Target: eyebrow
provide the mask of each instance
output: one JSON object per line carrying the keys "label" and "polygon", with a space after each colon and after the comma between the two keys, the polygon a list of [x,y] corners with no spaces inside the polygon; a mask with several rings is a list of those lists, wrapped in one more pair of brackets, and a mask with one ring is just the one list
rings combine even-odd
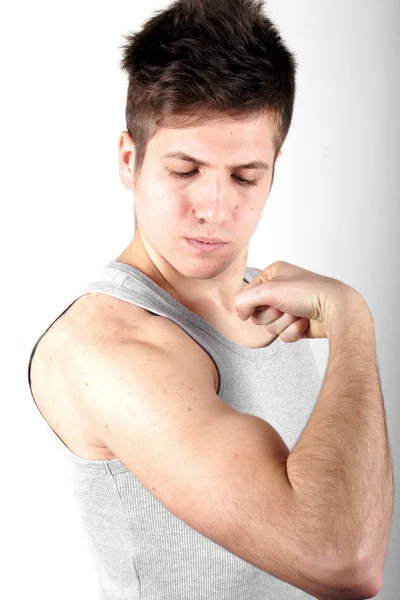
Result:
{"label": "eyebrow", "polygon": [[[196,163],[200,165],[209,167],[211,165],[205,161],[195,158],[181,151],[172,151],[174,152],[169,152],[162,155],[162,158],[166,158],[168,157]],[[247,169],[261,169],[267,171],[270,169],[270,165],[262,161],[253,161],[248,163],[237,165],[225,165],[225,168],[234,169],[234,168]]]}

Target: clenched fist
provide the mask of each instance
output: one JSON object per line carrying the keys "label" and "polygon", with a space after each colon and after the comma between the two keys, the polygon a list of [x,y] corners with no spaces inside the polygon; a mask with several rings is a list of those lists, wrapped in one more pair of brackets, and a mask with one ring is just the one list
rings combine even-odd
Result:
{"label": "clenched fist", "polygon": [[245,320],[251,317],[254,323],[265,326],[270,333],[277,335],[285,342],[292,342],[297,341],[301,338],[328,338],[330,325],[335,318],[340,318],[340,314],[344,314],[354,306],[363,306],[368,310],[366,303],[357,290],[335,278],[324,276],[292,264],[282,261],[277,261],[266,268],[244,288],[234,295],[234,304],[239,317]]}

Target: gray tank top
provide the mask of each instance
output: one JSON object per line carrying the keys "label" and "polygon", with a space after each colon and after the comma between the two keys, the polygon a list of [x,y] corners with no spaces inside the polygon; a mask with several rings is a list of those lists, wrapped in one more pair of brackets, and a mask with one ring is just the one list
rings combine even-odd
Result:
{"label": "gray tank top", "polygon": [[[175,516],[147,490],[119,459],[107,460],[92,460],[79,457],[70,450],[53,430],[33,402],[40,420],[70,461],[74,497],[86,528],[101,563],[100,579],[105,600],[285,600],[313,598],[303,591],[274,577],[228,551]],[[308,339],[286,344],[279,337],[266,347],[249,348],[233,343],[203,319],[181,304],[140,271],[129,265],[112,260],[108,264],[99,268],[90,282],[82,286],[62,314],[82,295],[89,293],[103,293],[120,299],[172,320],[208,353],[216,365],[220,380],[218,396],[237,411],[254,415],[267,421],[277,430],[291,450],[304,429],[315,405],[322,383],[318,367]],[[249,282],[259,273],[255,268],[245,267],[245,281]],[[28,385],[32,356],[45,330],[36,342],[30,354],[28,369]]]}

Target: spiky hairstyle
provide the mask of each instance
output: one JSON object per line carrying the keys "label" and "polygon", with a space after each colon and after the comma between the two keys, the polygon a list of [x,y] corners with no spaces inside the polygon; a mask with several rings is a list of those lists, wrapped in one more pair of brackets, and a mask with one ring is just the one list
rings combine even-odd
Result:
{"label": "spiky hairstyle", "polygon": [[[297,61],[294,54],[287,48],[274,24],[263,12],[263,0],[174,0],[167,9],[158,12],[145,22],[140,31],[127,33],[122,49],[121,69],[128,74],[129,79],[125,114],[127,130],[135,144],[135,177],[139,174],[144,160],[147,144],[159,127],[192,126],[212,117],[226,115],[239,119],[268,113],[274,116],[274,139],[275,159],[286,138],[291,124],[295,98]],[[179,116],[179,125],[173,120]]]}

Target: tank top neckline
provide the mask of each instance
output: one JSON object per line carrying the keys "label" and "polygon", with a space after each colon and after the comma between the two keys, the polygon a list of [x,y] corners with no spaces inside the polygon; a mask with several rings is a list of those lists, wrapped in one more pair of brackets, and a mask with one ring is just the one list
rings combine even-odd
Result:
{"label": "tank top neckline", "polygon": [[[125,263],[114,260],[110,260],[105,267],[117,269],[135,280],[145,284],[154,293],[162,299],[164,303],[173,308],[177,312],[215,338],[232,352],[252,361],[262,361],[283,349],[284,343],[279,336],[266,346],[257,348],[250,348],[231,341],[204,319],[183,305],[146,275],[138,269]],[[250,267],[246,266],[244,280],[248,283],[252,278],[252,271],[257,271]]]}

